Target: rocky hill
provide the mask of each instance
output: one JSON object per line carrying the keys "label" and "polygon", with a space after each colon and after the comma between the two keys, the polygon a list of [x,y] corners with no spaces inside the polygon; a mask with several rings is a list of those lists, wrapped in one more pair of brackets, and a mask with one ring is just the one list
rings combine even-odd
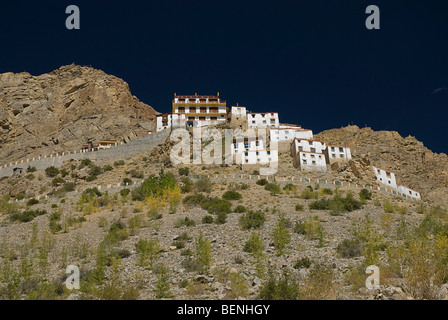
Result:
{"label": "rocky hill", "polygon": [[398,184],[403,185],[420,192],[426,200],[442,203],[446,206],[448,202],[446,195],[448,192],[448,156],[442,153],[440,154],[434,153],[423,145],[424,144],[411,136],[404,138],[397,132],[393,131],[375,131],[367,127],[362,129],[356,126],[350,126],[342,128],[324,131],[315,136],[316,139],[324,140],[330,145],[343,145],[351,148],[354,159],[368,158],[371,164],[384,169],[388,169],[395,172]]}
{"label": "rocky hill", "polygon": [[101,139],[112,139],[120,141],[129,141],[147,134],[149,130],[153,130],[156,111],[151,107],[141,102],[131,94],[128,84],[120,79],[93,68],[71,65],[62,67],[52,72],[38,76],[33,76],[28,73],[15,74],[11,73],[0,74],[0,157],[4,163],[55,152],[73,151],[81,148],[87,138],[92,137],[96,140]]}

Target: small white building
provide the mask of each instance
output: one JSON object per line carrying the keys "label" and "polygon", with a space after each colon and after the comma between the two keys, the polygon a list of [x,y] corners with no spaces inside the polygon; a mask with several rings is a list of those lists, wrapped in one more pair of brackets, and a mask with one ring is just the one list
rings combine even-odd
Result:
{"label": "small white building", "polygon": [[398,192],[402,193],[402,194],[407,196],[405,197],[410,197],[416,200],[420,200],[421,198],[420,193],[417,192],[406,187],[402,186],[398,186]]}
{"label": "small white building", "polygon": [[279,120],[278,113],[274,112],[270,113],[248,113],[247,116],[247,120],[248,128],[278,128],[279,126]]}
{"label": "small white building", "polygon": [[291,127],[287,128],[279,128],[271,129],[270,132],[270,139],[274,141],[282,142],[287,141],[291,141],[295,139],[311,139],[313,138],[313,134],[312,130],[300,128],[301,127]]}
{"label": "small white building", "polygon": [[350,148],[342,147],[340,147],[328,146],[325,151],[324,153],[325,153],[326,160],[328,164],[331,164],[335,162],[344,161],[350,160],[352,157]]}
{"label": "small white building", "polygon": [[326,146],[325,142],[317,140],[305,139],[294,139],[292,143],[291,144],[291,156],[294,157],[296,156],[298,152],[302,151],[309,152],[317,154],[323,154],[326,147]]}
{"label": "small white building", "polygon": [[305,151],[301,151],[296,154],[293,160],[294,167],[302,171],[315,171],[326,172],[327,170],[325,155],[322,153],[309,152]]}
{"label": "small white building", "polygon": [[231,120],[245,120],[247,116],[247,108],[242,106],[232,106],[231,111]]}
{"label": "small white building", "polygon": [[375,173],[377,180],[378,181],[383,184],[392,188],[397,189],[397,185],[395,175],[394,173],[389,171],[377,168],[373,166],[373,169]]}
{"label": "small white building", "polygon": [[163,114],[165,115],[157,116],[156,121],[157,119],[157,132],[167,129],[185,127],[186,123],[186,115],[184,114]]}

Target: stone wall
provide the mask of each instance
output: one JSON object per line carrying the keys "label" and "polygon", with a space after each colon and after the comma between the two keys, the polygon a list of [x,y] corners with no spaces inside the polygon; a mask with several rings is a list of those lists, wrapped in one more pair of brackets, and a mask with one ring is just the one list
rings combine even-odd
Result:
{"label": "stone wall", "polygon": [[17,167],[26,170],[29,166],[34,167],[39,171],[45,170],[47,168],[53,166],[59,168],[66,161],[73,159],[109,160],[127,158],[131,158],[155,148],[159,145],[164,143],[170,134],[172,130],[166,130],[134,140],[128,143],[104,150],[83,153],[79,152],[71,152],[54,155],[43,156],[39,159],[28,159],[28,161],[7,164],[0,167],[0,178],[13,175],[13,169]]}

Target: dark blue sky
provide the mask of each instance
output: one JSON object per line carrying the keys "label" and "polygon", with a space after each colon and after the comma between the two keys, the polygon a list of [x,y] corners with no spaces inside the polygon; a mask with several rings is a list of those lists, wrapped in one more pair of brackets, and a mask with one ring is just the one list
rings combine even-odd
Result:
{"label": "dark blue sky", "polygon": [[[280,111],[280,122],[297,123],[316,132],[353,123],[361,127],[367,125],[376,130],[395,130],[404,136],[414,135],[433,151],[447,153],[448,87],[448,1],[374,1],[353,0],[273,1],[215,1],[152,1],[84,1],[0,1],[0,27],[1,33],[0,72],[29,72],[36,76],[69,64],[90,65],[128,81],[134,95],[160,112],[170,112],[174,92],[181,94],[213,94],[218,91],[229,104],[247,105],[252,111]],[[81,9],[81,30],[68,31],[65,27],[65,8],[72,3]],[[381,30],[367,30],[365,26],[365,8],[373,3],[381,9]]]}

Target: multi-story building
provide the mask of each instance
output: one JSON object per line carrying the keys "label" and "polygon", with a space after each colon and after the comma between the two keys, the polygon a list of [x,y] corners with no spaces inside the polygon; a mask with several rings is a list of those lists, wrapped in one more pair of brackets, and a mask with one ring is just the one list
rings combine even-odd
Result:
{"label": "multi-story building", "polygon": [[325,142],[317,140],[305,139],[294,139],[291,145],[291,155],[293,158],[293,163],[294,167],[299,169],[302,171],[318,171],[325,172],[327,171],[326,162],[324,151],[326,148]]}
{"label": "multi-story building", "polygon": [[392,188],[397,189],[397,184],[396,180],[395,175],[393,172],[377,168],[373,166],[374,171],[377,179],[380,183],[384,184]]}
{"label": "multi-story building", "polygon": [[313,138],[313,134],[312,130],[306,129],[304,129],[300,127],[283,127],[281,126],[280,128],[270,129],[270,138],[272,141],[283,142],[288,141],[292,141],[295,139],[311,139]]}
{"label": "multi-story building", "polygon": [[232,106],[231,111],[231,119],[234,120],[245,120],[247,116],[247,108],[243,106]]}
{"label": "multi-story building", "polygon": [[227,116],[228,110],[226,106],[226,101],[220,100],[219,93],[215,96],[196,95],[192,96],[180,96],[174,95],[173,106],[173,114],[185,114],[186,120],[188,126],[200,127],[212,125],[217,125],[223,122],[227,121]]}
{"label": "multi-story building", "polygon": [[324,151],[327,163],[331,164],[335,162],[344,161],[350,160],[352,157],[350,148],[342,147],[336,147],[328,146]]}
{"label": "multi-story building", "polygon": [[273,112],[271,113],[247,113],[247,120],[248,128],[278,128],[279,126],[279,119],[278,114],[277,112]]}
{"label": "multi-story building", "polygon": [[303,151],[318,154],[323,154],[326,147],[326,146],[325,142],[317,140],[305,139],[294,139],[292,143],[291,144],[291,156],[294,157],[296,156],[298,152]]}
{"label": "multi-story building", "polygon": [[317,171],[326,172],[327,170],[325,156],[323,153],[319,153],[304,151],[299,151],[296,155],[293,160],[293,164],[295,168],[297,168],[302,171]]}

